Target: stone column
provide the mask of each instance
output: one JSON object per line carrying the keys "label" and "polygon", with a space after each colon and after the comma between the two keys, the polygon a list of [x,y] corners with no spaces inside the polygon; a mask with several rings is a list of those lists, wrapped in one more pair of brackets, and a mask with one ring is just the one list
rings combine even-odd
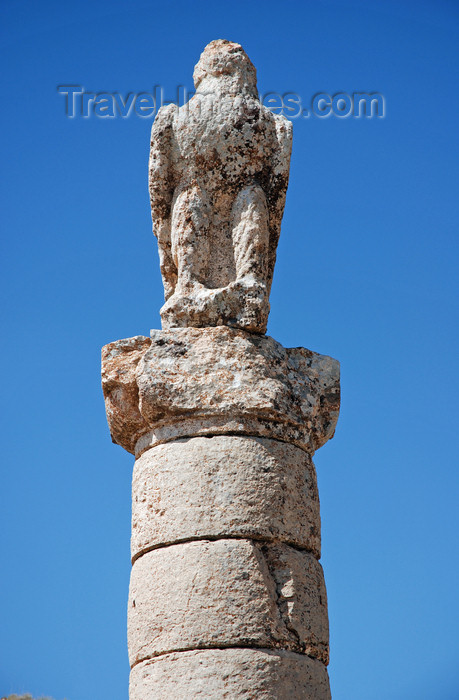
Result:
{"label": "stone column", "polygon": [[103,387],[113,440],[136,455],[133,479],[132,554],[133,565],[128,603],[128,642],[131,667],[130,700],[208,698],[298,698],[324,700],[330,696],[326,666],[329,658],[327,600],[320,558],[320,514],[313,452],[333,435],[339,409],[339,369],[336,361],[301,348],[285,349],[272,338],[223,327],[199,329],[171,329],[112,343],[103,348]]}
{"label": "stone column", "polygon": [[302,348],[287,349],[266,335],[270,290],[288,181],[292,134],[291,123],[267,110],[258,100],[255,69],[240,45],[218,39],[206,47],[193,73],[197,95],[179,109],[171,105],[159,110],[152,129],[149,174],[153,228],[157,237],[165,297],[161,313],[163,330],[108,344],[102,352],[102,382],[112,440],[136,456],[133,479],[132,568],[128,608],[128,644],[131,667],[130,700],[182,700],[234,698],[249,700],[329,700],[328,668],[329,646],[326,590],[321,566],[319,498],[312,454],[333,435],[339,411],[339,366],[337,361]]}

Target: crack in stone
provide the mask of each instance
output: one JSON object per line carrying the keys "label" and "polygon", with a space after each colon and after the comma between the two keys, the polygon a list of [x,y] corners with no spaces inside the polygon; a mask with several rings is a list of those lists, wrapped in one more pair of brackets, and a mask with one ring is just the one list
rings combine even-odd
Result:
{"label": "crack in stone", "polygon": [[259,549],[264,559],[272,581],[276,598],[275,602],[281,619],[287,630],[293,634],[294,642],[297,646],[299,652],[304,653],[305,644],[301,642],[300,636],[293,625],[289,616],[285,599],[281,591],[281,583],[276,578],[270,558],[269,553],[268,546],[262,545]]}
{"label": "crack in stone", "polygon": [[[296,652],[309,656],[318,660],[327,665],[329,656],[328,645],[320,642],[315,643],[307,640],[302,640],[301,636],[293,623],[288,610],[288,605],[289,599],[282,593],[282,588],[286,585],[287,581],[281,581],[276,575],[276,569],[273,557],[272,545],[268,544],[261,545],[254,543],[259,550],[272,580],[273,588],[276,598],[275,602],[281,619],[287,631],[291,633],[291,638],[285,641],[292,643]],[[290,581],[294,581],[292,571],[285,562],[284,568],[290,573]],[[293,547],[292,549],[305,552],[307,550],[301,550]]]}

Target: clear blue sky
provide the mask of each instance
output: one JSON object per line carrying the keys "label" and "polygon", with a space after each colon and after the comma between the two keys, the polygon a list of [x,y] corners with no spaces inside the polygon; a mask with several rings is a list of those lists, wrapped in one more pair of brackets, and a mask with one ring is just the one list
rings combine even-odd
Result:
{"label": "clear blue sky", "polygon": [[177,83],[192,88],[192,70],[205,44],[222,37],[242,43],[257,68],[260,91],[297,92],[305,102],[316,93],[378,91],[386,97],[385,119],[295,119],[291,177],[273,287],[268,333],[286,346],[302,346],[336,357],[342,364],[342,411],[335,438],[316,454],[323,522],[323,562],[328,590],[331,633],[330,675],[334,700],[454,700],[459,697],[458,634],[458,269],[458,87],[459,5],[454,0],[246,2],[159,2],[104,0],[71,3],[4,0],[1,5],[3,217],[1,341],[3,457],[0,528],[2,545],[0,664],[0,694],[25,691],[70,700],[127,700],[126,604],[130,571],[129,553],[132,457],[110,442],[100,386],[100,348],[104,343],[159,328],[162,289],[146,191],[150,119],[67,119],[57,84],[80,84],[89,91],[146,92],[159,83],[173,95]]}

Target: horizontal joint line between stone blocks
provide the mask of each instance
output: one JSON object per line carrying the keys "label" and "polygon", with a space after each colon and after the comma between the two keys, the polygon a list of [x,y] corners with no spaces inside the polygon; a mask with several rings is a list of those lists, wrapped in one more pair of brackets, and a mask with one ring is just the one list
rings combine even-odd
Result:
{"label": "horizontal joint line between stone blocks", "polygon": [[290,650],[283,647],[270,647],[253,645],[245,646],[238,644],[230,644],[226,645],[222,644],[208,645],[203,646],[179,648],[162,651],[150,656],[135,661],[131,667],[131,671],[140,664],[157,659],[170,654],[184,653],[196,651],[218,650],[222,651],[235,649],[242,650],[255,650],[270,653],[282,652],[299,658],[306,657],[321,664],[326,667],[326,665],[318,658],[306,653],[302,653]]}
{"label": "horizontal joint line between stone blocks", "polygon": [[316,450],[312,449],[308,449],[303,445],[296,441],[288,440],[284,440],[277,436],[271,436],[256,434],[249,432],[230,431],[226,432],[218,432],[192,433],[162,440],[155,445],[147,446],[143,449],[135,452],[135,457],[137,461],[144,453],[161,445],[187,440],[200,437],[203,438],[224,437],[245,437],[257,439],[266,439],[273,440],[280,443],[294,446],[303,451],[312,458],[314,455]]}
{"label": "horizontal joint line between stone blocks", "polygon": [[271,544],[283,544],[292,548],[300,552],[306,552],[312,555],[319,561],[313,550],[300,546],[295,543],[277,538],[269,539],[261,536],[228,534],[224,535],[193,536],[164,543],[155,544],[140,551],[131,558],[132,565],[145,554],[160,549],[177,546],[188,543],[201,541],[204,542],[214,542],[224,540],[246,540]]}

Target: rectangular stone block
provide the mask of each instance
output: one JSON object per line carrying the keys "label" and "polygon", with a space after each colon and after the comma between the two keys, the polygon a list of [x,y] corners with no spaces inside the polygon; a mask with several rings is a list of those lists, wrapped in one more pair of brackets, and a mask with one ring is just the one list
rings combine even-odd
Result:
{"label": "rectangular stone block", "polygon": [[236,539],[224,539],[215,541],[198,541],[174,545],[154,550],[143,555],[134,564],[131,576],[128,611],[128,647],[131,666],[160,654],[188,649],[233,646],[249,646],[275,649],[281,648],[304,653],[328,664],[328,631],[327,600],[322,568],[313,555],[282,544],[260,544],[250,540]]}
{"label": "rectangular stone block", "polygon": [[139,336],[109,344],[102,350],[102,381],[112,439],[137,456],[152,446],[178,438],[211,434],[241,434],[274,438],[295,444],[312,453],[333,436],[339,409],[339,363],[331,358],[302,348],[287,349],[271,338],[220,326],[204,328],[172,328],[166,331],[151,330],[151,339]]}
{"label": "rectangular stone block", "polygon": [[275,440],[242,436],[216,436],[184,439],[159,445],[145,452],[136,462],[133,475],[133,501],[131,551],[134,560],[142,553],[155,547],[200,538],[243,537],[269,541],[278,540],[313,552],[316,557],[320,558],[320,524],[319,501],[315,469],[310,455],[300,448]]}

